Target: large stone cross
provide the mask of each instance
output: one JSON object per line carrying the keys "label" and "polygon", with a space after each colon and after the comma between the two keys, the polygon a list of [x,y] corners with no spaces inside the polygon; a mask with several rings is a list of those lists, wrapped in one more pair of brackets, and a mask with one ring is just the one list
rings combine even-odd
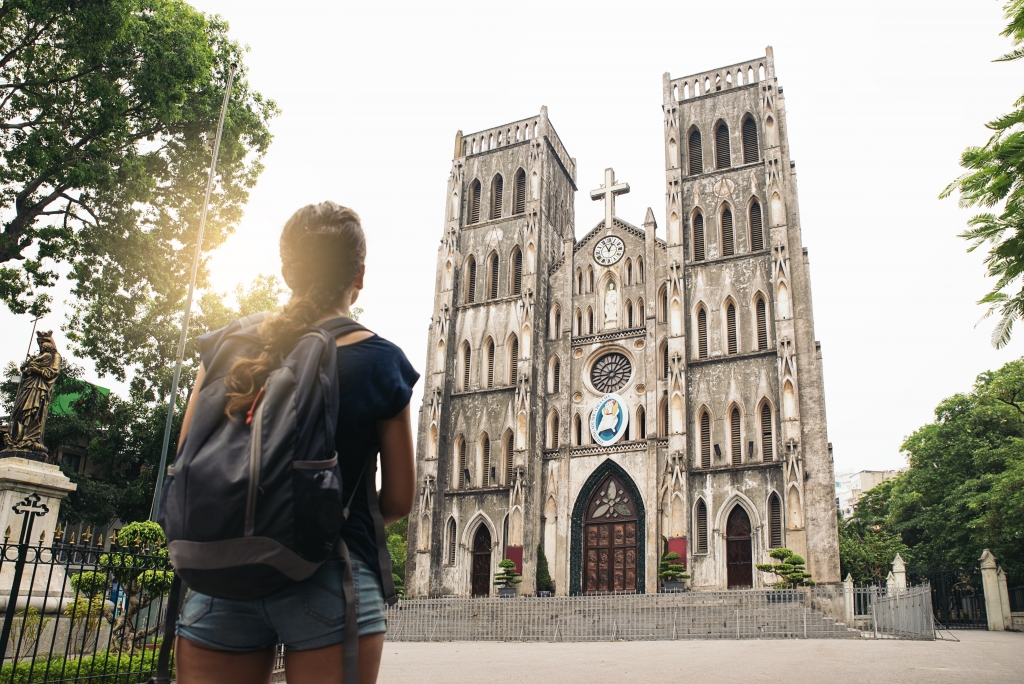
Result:
{"label": "large stone cross", "polygon": [[616,184],[613,169],[608,167],[605,171],[605,183],[601,188],[594,190],[590,193],[592,200],[605,200],[605,228],[612,228],[612,219],[615,213],[615,196],[628,193],[630,190],[629,185],[625,183]]}

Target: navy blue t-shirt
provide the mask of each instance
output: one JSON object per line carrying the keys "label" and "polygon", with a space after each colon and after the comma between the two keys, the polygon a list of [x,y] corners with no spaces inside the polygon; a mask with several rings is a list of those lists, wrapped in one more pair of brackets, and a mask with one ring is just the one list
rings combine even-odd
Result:
{"label": "navy blue t-shirt", "polygon": [[[347,524],[342,533],[352,557],[379,572],[378,552],[373,521],[366,498],[366,484],[362,478],[373,478],[380,445],[377,432],[377,421],[392,419],[409,404],[413,387],[420,377],[399,347],[375,335],[362,341],[338,347],[337,363],[340,392],[340,409],[336,435],[336,444],[342,476],[344,502],[354,495]],[[360,479],[364,464],[366,468]]]}

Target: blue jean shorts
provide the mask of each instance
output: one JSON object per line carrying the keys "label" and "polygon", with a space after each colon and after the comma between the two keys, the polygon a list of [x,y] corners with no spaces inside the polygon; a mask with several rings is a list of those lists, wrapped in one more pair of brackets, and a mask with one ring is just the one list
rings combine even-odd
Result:
{"label": "blue jean shorts", "polygon": [[[343,561],[337,556],[332,556],[310,577],[263,598],[254,600],[236,600],[215,598],[190,590],[185,598],[176,631],[177,635],[202,646],[220,650],[242,652],[256,650],[279,643],[292,650],[308,650],[326,647],[342,642],[346,611],[342,588]],[[378,574],[361,562],[352,560],[359,636],[386,632],[382,588]]]}

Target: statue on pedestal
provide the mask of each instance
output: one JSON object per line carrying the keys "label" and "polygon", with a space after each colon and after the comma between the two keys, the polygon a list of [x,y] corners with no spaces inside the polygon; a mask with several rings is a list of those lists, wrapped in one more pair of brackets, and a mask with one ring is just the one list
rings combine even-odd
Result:
{"label": "statue on pedestal", "polygon": [[21,381],[10,417],[9,430],[4,436],[4,449],[0,453],[0,458],[16,456],[44,462],[47,460],[47,450],[43,442],[43,433],[53,387],[61,369],[61,357],[56,348],[52,331],[38,331],[36,335],[40,353],[27,359],[21,366]]}

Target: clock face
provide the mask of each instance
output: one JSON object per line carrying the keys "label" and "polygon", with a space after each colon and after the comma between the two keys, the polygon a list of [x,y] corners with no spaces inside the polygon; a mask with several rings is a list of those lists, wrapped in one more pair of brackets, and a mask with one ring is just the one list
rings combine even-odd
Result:
{"label": "clock face", "polygon": [[613,236],[607,236],[598,243],[594,249],[594,259],[600,264],[604,266],[609,266],[615,263],[621,259],[624,253],[624,243],[619,237]]}

